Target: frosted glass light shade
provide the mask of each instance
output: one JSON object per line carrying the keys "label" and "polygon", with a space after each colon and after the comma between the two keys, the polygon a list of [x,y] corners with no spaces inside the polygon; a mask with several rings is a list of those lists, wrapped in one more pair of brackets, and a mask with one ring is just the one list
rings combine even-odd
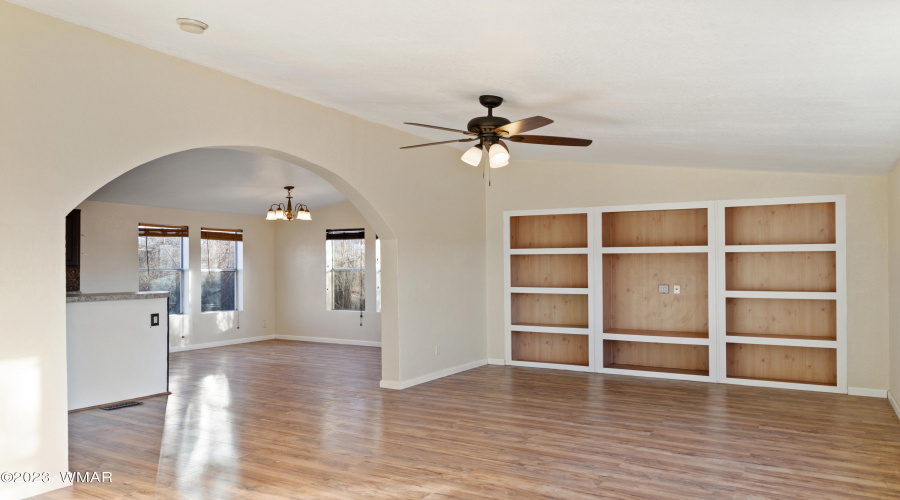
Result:
{"label": "frosted glass light shade", "polygon": [[285,218],[284,212],[283,209],[279,208],[276,212],[275,215],[277,220],[284,220]]}
{"label": "frosted glass light shade", "polygon": [[493,160],[490,161],[490,167],[493,168],[499,168],[507,166],[509,163],[508,158],[507,160],[500,162],[496,162]]}
{"label": "frosted glass light shade", "polygon": [[462,155],[461,160],[468,164],[477,167],[481,163],[483,154],[482,145],[476,145],[469,149]]}
{"label": "frosted glass light shade", "polygon": [[276,215],[275,211],[270,209],[270,211],[269,209],[266,216],[266,220],[276,220]]}
{"label": "frosted glass light shade", "polygon": [[508,163],[510,158],[509,151],[505,145],[501,142],[499,142],[490,146],[489,154],[490,160],[492,164],[492,168],[494,163],[498,164],[499,166],[503,166]]}
{"label": "frosted glass light shade", "polygon": [[311,220],[311,215],[309,211],[298,211],[296,214],[296,218],[299,220]]}

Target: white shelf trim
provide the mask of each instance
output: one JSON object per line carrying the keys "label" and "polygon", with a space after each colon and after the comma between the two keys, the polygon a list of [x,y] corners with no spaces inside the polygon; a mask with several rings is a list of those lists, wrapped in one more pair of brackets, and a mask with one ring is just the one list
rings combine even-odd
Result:
{"label": "white shelf trim", "polygon": [[679,380],[699,381],[706,382],[712,381],[711,376],[673,373],[653,371],[634,370],[628,369],[606,368],[605,367],[600,369],[601,373],[620,375],[635,376]]}
{"label": "white shelf trim", "polygon": [[576,371],[592,372],[595,370],[590,366],[561,364],[521,361],[510,360],[506,363],[507,365],[516,366],[538,368],[561,369],[561,370]]}
{"label": "white shelf trim", "polygon": [[846,393],[846,390],[835,386],[775,381],[737,378],[729,377],[726,376],[725,381],[730,384],[759,387],[763,387],[787,389],[835,393]]}
{"label": "white shelf trim", "polygon": [[838,342],[835,340],[817,340],[795,339],[778,338],[756,337],[746,337],[742,336],[726,335],[726,343],[750,344],[783,346],[806,347],[831,348],[838,349]]}
{"label": "white shelf trim", "polygon": [[725,291],[723,295],[727,298],[760,298],[783,299],[806,299],[829,300],[836,300],[839,298],[837,292],[798,292],[776,291]]}
{"label": "white shelf trim", "polygon": [[589,254],[590,250],[587,248],[529,248],[527,249],[510,249],[509,251],[510,255],[542,255],[565,254]]}
{"label": "white shelf trim", "polygon": [[543,294],[555,294],[586,295],[590,294],[590,288],[549,288],[527,287],[508,287],[508,293],[520,293]]}
{"label": "white shelf trim", "polygon": [[650,247],[602,247],[601,252],[605,254],[632,254],[645,253],[649,254],[668,253],[709,253],[709,246],[652,246]]}
{"label": "white shelf trim", "polygon": [[592,334],[592,328],[586,328],[561,327],[555,326],[542,326],[520,325],[512,324],[507,326],[512,331],[526,332],[547,333],[574,334],[581,335],[588,335]]}
{"label": "white shelf trim", "polygon": [[635,342],[660,343],[671,344],[696,345],[711,345],[710,338],[697,338],[675,337],[641,335],[606,333],[601,333],[602,340],[613,340]]}
{"label": "white shelf trim", "polygon": [[833,252],[837,251],[837,244],[787,244],[785,245],[725,245],[725,253],[755,252],[764,253],[787,252]]}

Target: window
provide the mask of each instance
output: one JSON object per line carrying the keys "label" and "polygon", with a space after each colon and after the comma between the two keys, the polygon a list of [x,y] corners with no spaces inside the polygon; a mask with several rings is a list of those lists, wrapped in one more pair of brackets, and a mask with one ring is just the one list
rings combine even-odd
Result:
{"label": "window", "polygon": [[184,305],[185,271],[187,267],[187,248],[188,226],[169,226],[139,223],[138,244],[139,278],[138,288],[141,291],[169,291],[168,310],[170,314],[183,314]]}
{"label": "window", "polygon": [[328,229],[326,233],[326,283],[327,309],[332,310],[340,310],[363,311],[365,307],[365,240],[364,229],[350,229],[336,230]]}
{"label": "window", "polygon": [[215,229],[201,228],[201,312],[228,311],[240,310],[240,291],[242,251],[242,230]]}

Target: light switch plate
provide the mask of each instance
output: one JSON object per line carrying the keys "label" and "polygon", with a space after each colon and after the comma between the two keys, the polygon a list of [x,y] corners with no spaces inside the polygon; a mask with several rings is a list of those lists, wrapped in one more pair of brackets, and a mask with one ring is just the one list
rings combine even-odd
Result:
{"label": "light switch plate", "polygon": [[159,326],[160,317],[159,313],[154,313],[152,314],[151,315],[151,322],[150,326],[152,327],[155,326]]}
{"label": "light switch plate", "polygon": [[673,285],[673,293],[676,294],[680,294],[680,285]]}
{"label": "light switch plate", "polygon": [[660,284],[659,287],[659,293],[662,294],[668,294],[669,292],[669,285],[667,284]]}

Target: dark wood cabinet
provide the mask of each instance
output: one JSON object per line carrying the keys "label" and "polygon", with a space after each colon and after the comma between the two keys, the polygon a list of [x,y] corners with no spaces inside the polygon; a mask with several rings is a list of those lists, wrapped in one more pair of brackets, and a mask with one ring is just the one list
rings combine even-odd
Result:
{"label": "dark wood cabinet", "polygon": [[80,264],[81,220],[81,210],[75,209],[66,216],[66,268],[78,268]]}

